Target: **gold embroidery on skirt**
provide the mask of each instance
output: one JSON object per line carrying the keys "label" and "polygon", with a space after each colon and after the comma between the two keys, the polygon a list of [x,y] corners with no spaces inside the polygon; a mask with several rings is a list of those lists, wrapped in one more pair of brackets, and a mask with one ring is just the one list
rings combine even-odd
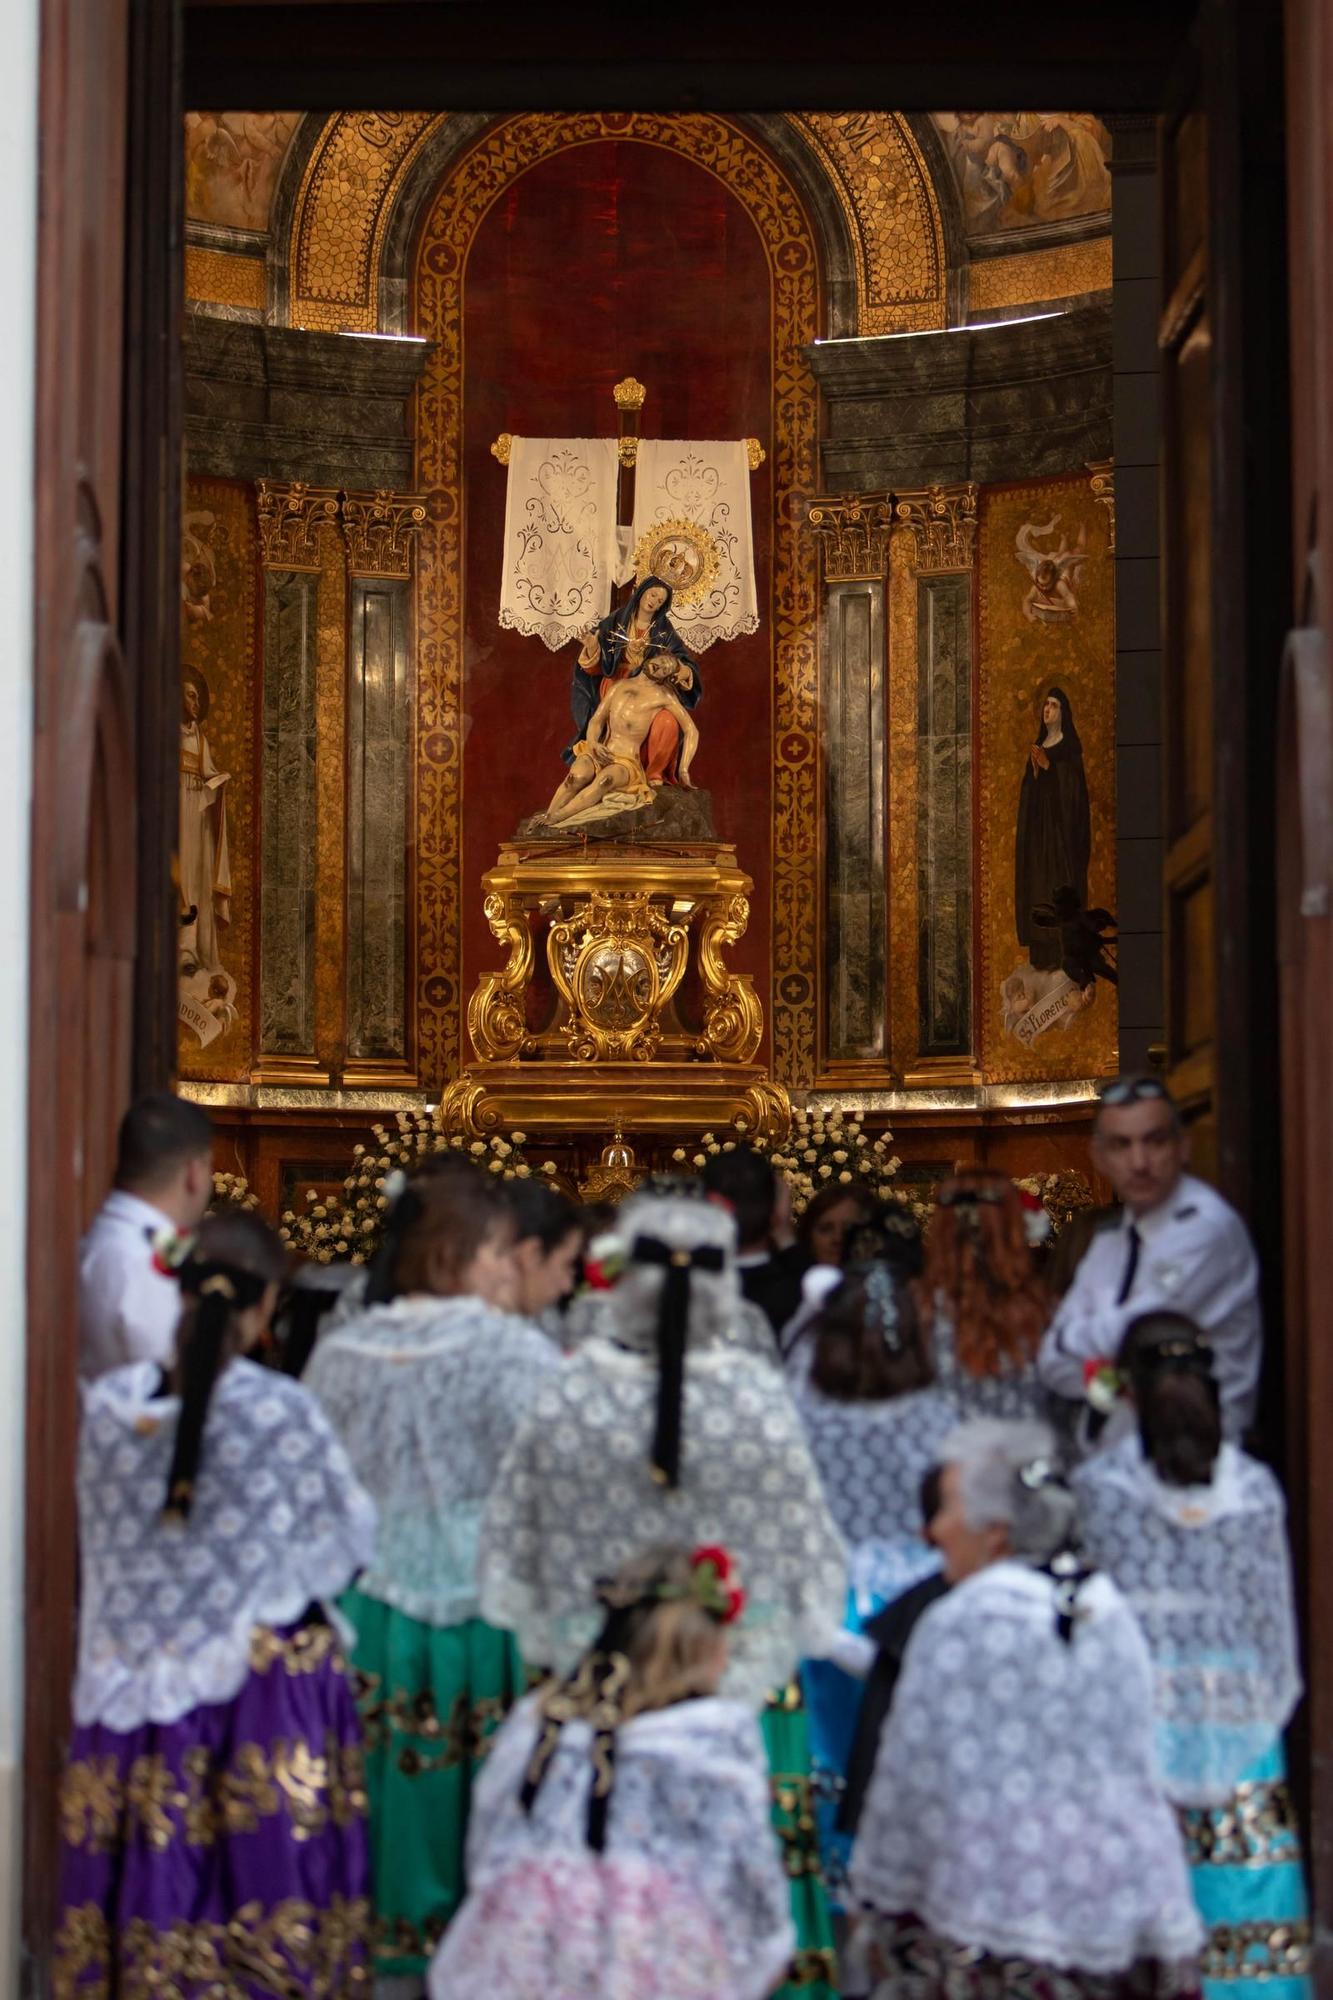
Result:
{"label": "gold embroidery on skirt", "polygon": [[193,1745],[181,1758],[183,1787],[161,1753],[136,1757],[123,1786],[111,1758],[86,1759],[69,1765],[61,1787],[62,1836],[70,1847],[106,1853],[122,1838],[143,1837],[160,1852],[179,1839],[194,1847],[213,1845],[217,1838],[256,1831],[261,1819],[284,1816],[296,1841],[303,1841],[323,1832],[330,1820],[341,1829],[357,1823],[367,1812],[364,1754],[359,1743],[342,1745],[330,1731],[321,1755],[304,1741],[241,1746],[231,1767],[216,1772],[207,1748]]}
{"label": "gold embroidery on skirt", "polygon": [[1312,1931],[1308,1920],[1277,1923],[1254,1921],[1231,1924],[1219,1923],[1209,1927],[1199,1968],[1204,1979],[1262,1979],[1306,1976],[1313,1970]]}
{"label": "gold embroidery on skirt", "polygon": [[511,1703],[502,1697],[486,1697],[471,1703],[462,1692],[453,1701],[447,1719],[440,1718],[433,1695],[428,1689],[411,1696],[399,1690],[388,1696],[382,1695],[382,1677],[360,1671],[353,1676],[367,1753],[373,1754],[390,1747],[394,1736],[414,1737],[434,1747],[424,1750],[408,1744],[397,1750],[397,1767],[404,1776],[413,1777],[483,1760],[491,1739],[508,1712]]}
{"label": "gold embroidery on skirt", "polygon": [[1243,1865],[1262,1866],[1300,1860],[1299,1831],[1286,1782],[1274,1781],[1242,1783],[1224,1807],[1183,1809],[1179,1816],[1190,1865]]}
{"label": "gold embroidery on skirt", "polygon": [[312,1624],[282,1635],[265,1626],[255,1626],[251,1637],[249,1663],[252,1670],[261,1673],[280,1663],[286,1672],[293,1675],[313,1673],[331,1658],[341,1667],[342,1661],[338,1636],[327,1624]]}
{"label": "gold embroidery on skirt", "polygon": [[240,1976],[276,1995],[289,1995],[296,1986],[308,2000],[340,2000],[341,1996],[368,1995],[372,1987],[369,1964],[348,1962],[368,1945],[371,1920],[369,1900],[335,1897],[327,1910],[293,1897],[266,1911],[257,1900],[241,1907],[226,1925],[215,1922],[178,1923],[161,1930],[141,1918],[132,1919],[114,1938],[103,1910],[92,1903],[65,1911],[56,1941],[53,1974],[55,2000],[77,2000],[114,1991],[120,2000],[160,2000],[160,1996],[200,1983],[220,1993],[236,1991]]}

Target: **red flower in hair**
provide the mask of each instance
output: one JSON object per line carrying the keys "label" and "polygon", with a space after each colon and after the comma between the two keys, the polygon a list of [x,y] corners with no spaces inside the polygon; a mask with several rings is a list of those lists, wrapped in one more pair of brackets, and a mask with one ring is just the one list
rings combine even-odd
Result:
{"label": "red flower in hair", "polygon": [[691,1562],[699,1602],[724,1625],[732,1624],[741,1616],[747,1599],[743,1588],[734,1581],[735,1566],[729,1552],[721,1545],[702,1545],[692,1553]]}

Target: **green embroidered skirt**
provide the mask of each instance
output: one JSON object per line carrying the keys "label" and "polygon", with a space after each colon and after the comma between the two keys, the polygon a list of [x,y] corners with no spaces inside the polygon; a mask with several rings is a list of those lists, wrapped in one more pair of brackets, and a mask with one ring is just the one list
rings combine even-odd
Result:
{"label": "green embroidered skirt", "polygon": [[811,1757],[807,1716],[798,1680],[772,1695],[761,1718],[773,1793],[773,1824],[780,1839],[790,1885],[791,1911],[798,1946],[785,1983],[777,1989],[773,2000],[837,2000],[836,1960],[830,1914],[822,1877],[811,1790]]}
{"label": "green embroidered skirt", "polygon": [[426,1625],[352,1587],[338,1602],[358,1634],[351,1657],[365,1742],[369,1803],[377,1971],[383,1975],[422,1973],[463,1896],[465,1842],[472,1787],[490,1739],[526,1685],[515,1639],[476,1618],[447,1628]]}

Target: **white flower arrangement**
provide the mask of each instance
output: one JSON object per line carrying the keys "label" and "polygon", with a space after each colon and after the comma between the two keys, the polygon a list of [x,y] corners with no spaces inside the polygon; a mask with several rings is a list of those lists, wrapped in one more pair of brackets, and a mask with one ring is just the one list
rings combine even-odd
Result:
{"label": "white flower arrangement", "polygon": [[[345,1178],[340,1195],[319,1197],[316,1190],[308,1188],[304,1208],[283,1213],[279,1234],[286,1245],[315,1263],[328,1263],[346,1260],[359,1265],[372,1260],[378,1248],[385,1214],[423,1160],[441,1151],[454,1151],[472,1160],[483,1171],[505,1180],[532,1178],[534,1170],[522,1153],[527,1134],[517,1131],[469,1141],[460,1135],[445,1138],[429,1110],[413,1109],[396,1112],[394,1125],[378,1124],[373,1128],[373,1146],[355,1145],[351,1172]],[[543,1161],[540,1171],[544,1177],[556,1174],[555,1161]]]}
{"label": "white flower arrangement", "polygon": [[[788,1137],[769,1151],[774,1167],[783,1174],[790,1185],[793,1214],[799,1218],[819,1188],[830,1182],[847,1187],[860,1186],[877,1201],[903,1200],[901,1190],[895,1183],[902,1162],[892,1151],[892,1135],[887,1129],[876,1135],[867,1132],[863,1117],[855,1110],[803,1106],[795,1107]],[[757,1148],[765,1146],[762,1138],[753,1141]]]}

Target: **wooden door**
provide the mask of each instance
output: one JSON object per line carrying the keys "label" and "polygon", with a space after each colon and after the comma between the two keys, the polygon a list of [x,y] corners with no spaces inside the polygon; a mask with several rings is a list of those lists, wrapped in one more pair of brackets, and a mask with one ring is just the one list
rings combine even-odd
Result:
{"label": "wooden door", "polygon": [[[173,441],[169,272],[179,260],[179,229],[172,231],[179,121],[174,119],[175,7],[154,0],[43,0],[38,241],[38,380],[36,418],[36,593],[29,1081],[24,1939],[30,1991],[47,1992],[55,1890],[56,1815],[60,1765],[68,1732],[76,1599],[73,1471],[77,1414],[77,1244],[114,1168],[116,1127],[137,1072],[144,1083],[165,1082],[165,973],[171,968],[171,908],[168,860],[172,830],[162,795],[174,758],[146,793],[156,811],[143,810],[136,741],[164,742],[164,689],[174,689],[178,454]],[[136,1062],[136,962],[145,992]],[[165,718],[174,735],[175,695]]]}

